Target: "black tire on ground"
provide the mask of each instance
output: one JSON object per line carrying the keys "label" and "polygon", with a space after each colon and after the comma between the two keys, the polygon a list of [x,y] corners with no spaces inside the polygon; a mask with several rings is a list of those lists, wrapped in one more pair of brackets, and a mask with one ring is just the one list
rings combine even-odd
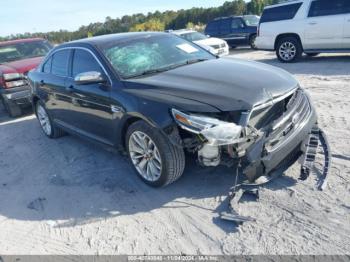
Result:
{"label": "black tire on ground", "polygon": [[22,111],[20,107],[14,102],[4,97],[1,98],[5,111],[9,114],[9,116],[14,118],[22,115]]}
{"label": "black tire on ground", "polygon": [[[287,37],[281,38],[278,42],[276,49],[276,54],[279,60],[284,63],[290,63],[298,61],[301,57],[303,52],[303,49],[301,44],[299,40],[295,37],[291,36],[292,37]],[[292,53],[288,55],[289,54],[284,55],[282,54],[283,52],[287,53],[288,47],[289,48],[294,51]]]}
{"label": "black tire on ground", "polygon": [[[61,129],[54,125],[52,119],[47,111],[47,110],[44,104],[39,100],[38,100],[35,105],[35,113],[39,122],[40,125],[43,131],[46,136],[52,139],[55,139],[63,136],[67,134]],[[51,126],[51,132],[47,134],[41,125],[38,114],[38,108],[41,107],[45,110],[45,111],[48,117],[50,126]]]}
{"label": "black tire on ground", "polygon": [[256,50],[257,50],[257,46],[255,45],[255,41],[257,36],[258,35],[254,34],[250,36],[249,42],[251,49]]}
{"label": "black tire on ground", "polygon": [[314,57],[320,54],[318,53],[306,53],[306,55],[310,57]]}
{"label": "black tire on ground", "polygon": [[[166,186],[174,182],[180,178],[184,171],[185,165],[185,155],[183,149],[172,144],[170,141],[162,132],[146,123],[146,122],[141,120],[134,123],[128,128],[125,141],[127,151],[131,165],[134,167],[135,171],[142,180],[147,184],[153,187],[161,187]],[[159,178],[155,181],[150,181],[145,179],[137,170],[131,159],[129,145],[129,141],[133,133],[139,131],[145,134],[150,138],[151,138],[158,149],[161,160],[161,164],[162,166]]]}

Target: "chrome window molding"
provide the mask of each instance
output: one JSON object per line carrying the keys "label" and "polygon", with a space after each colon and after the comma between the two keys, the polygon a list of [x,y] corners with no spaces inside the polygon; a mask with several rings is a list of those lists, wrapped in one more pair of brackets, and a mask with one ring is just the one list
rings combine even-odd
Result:
{"label": "chrome window molding", "polygon": [[[110,76],[105,68],[101,62],[91,50],[87,48],[83,47],[76,47],[70,46],[72,47],[68,47],[60,48],[56,50],[52,51],[46,59],[41,63],[40,67],[40,71],[42,71],[42,68],[43,66],[46,62],[49,59],[56,53],[60,51],[67,50],[71,50],[78,49],[86,51],[92,55],[96,61],[100,66],[104,72],[108,79],[110,83],[111,86],[112,84],[112,80]],[[71,78],[73,77],[67,76],[59,76],[62,77],[66,77]]]}

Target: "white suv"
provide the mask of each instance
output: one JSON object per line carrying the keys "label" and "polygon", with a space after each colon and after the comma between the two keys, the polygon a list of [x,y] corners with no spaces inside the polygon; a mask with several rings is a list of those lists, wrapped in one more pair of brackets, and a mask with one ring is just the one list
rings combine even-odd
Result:
{"label": "white suv", "polygon": [[293,62],[300,58],[303,52],[310,56],[314,56],[319,53],[328,52],[350,52],[350,0],[295,0],[280,4],[274,5],[266,7],[261,18],[258,32],[258,36],[255,43],[258,49],[275,51],[280,61],[285,62]]}

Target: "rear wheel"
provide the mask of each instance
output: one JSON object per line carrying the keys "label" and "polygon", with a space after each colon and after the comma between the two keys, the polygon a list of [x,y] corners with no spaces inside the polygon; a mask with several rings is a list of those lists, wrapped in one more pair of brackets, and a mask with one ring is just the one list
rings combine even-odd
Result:
{"label": "rear wheel", "polygon": [[4,97],[1,98],[5,110],[11,118],[12,117],[17,117],[22,115],[22,111],[20,107],[14,102]]}
{"label": "rear wheel", "polygon": [[256,34],[255,34],[251,36],[249,40],[250,47],[255,50],[257,49],[257,47],[255,43],[257,36]]}
{"label": "rear wheel", "polygon": [[293,37],[286,37],[284,38],[280,39],[277,45],[276,54],[278,58],[281,62],[288,63],[295,62],[302,57],[302,47],[300,43],[297,38]]}
{"label": "rear wheel", "polygon": [[168,185],[180,178],[183,173],[185,165],[185,155],[182,148],[174,146],[167,137],[162,134],[159,130],[149,125],[143,121],[138,121],[131,125],[127,131],[126,140],[126,146],[130,160],[140,178],[147,184],[154,187],[159,187]]}
{"label": "rear wheel", "polygon": [[41,101],[38,101],[36,105],[36,114],[39,121],[41,127],[45,135],[49,137],[50,138],[57,138],[62,136],[65,134],[64,131],[57,127],[53,125],[52,121],[44,105]]}

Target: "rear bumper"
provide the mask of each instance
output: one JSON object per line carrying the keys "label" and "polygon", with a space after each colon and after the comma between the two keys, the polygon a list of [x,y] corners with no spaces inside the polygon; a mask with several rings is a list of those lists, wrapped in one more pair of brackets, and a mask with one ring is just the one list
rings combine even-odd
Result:
{"label": "rear bumper", "polygon": [[4,99],[10,100],[11,101],[19,105],[30,105],[31,103],[31,96],[30,87],[27,85],[23,86],[10,89],[0,89],[0,93]]}
{"label": "rear bumper", "polygon": [[267,37],[259,36],[256,38],[255,45],[256,45],[258,49],[263,50],[269,51],[273,51],[275,50],[274,45],[274,39],[270,38],[272,37]]}

